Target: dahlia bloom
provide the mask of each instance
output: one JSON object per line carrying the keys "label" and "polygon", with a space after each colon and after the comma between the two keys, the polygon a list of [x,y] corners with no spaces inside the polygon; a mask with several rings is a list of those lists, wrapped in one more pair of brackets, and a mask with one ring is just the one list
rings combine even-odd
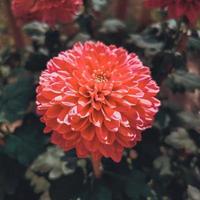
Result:
{"label": "dahlia bloom", "polygon": [[46,127],[44,132],[52,132],[51,141],[59,146],[66,151],[75,147],[78,157],[84,157],[91,156],[95,159],[99,159],[103,156],[112,158],[114,161],[119,162],[122,156],[123,149],[133,147],[137,142],[141,140],[141,132],[145,129],[151,127],[155,115],[158,110],[160,103],[155,97],[159,90],[159,88],[151,77],[149,68],[144,66],[134,53],[128,54],[126,50],[112,45],[108,46],[100,42],[87,42],[83,44],[77,42],[71,50],[62,52],[48,62],[47,69],[42,72],[37,90],[37,113],[42,116],[41,121],[45,123]]}
{"label": "dahlia bloom", "polygon": [[12,3],[12,8],[13,12],[16,17],[21,23],[25,23],[29,21],[36,20],[48,23],[50,25],[56,25],[54,24],[58,22],[60,23],[64,23],[72,21],[75,16],[80,9],[80,8],[82,4],[82,0],[13,0]]}
{"label": "dahlia bloom", "polygon": [[153,8],[166,7],[168,10],[168,16],[171,18],[178,18],[183,17],[183,16],[187,18],[191,24],[194,24],[197,20],[200,15],[200,11],[199,13],[200,7],[200,0],[145,0],[145,3],[147,7]]}

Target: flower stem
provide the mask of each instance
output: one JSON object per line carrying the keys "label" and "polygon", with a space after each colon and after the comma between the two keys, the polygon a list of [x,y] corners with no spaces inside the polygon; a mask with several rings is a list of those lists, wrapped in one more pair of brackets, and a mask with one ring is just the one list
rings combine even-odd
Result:
{"label": "flower stem", "polygon": [[139,19],[139,30],[141,30],[141,31],[145,29],[148,25],[152,23],[151,18],[151,14],[150,10],[149,10],[145,8],[144,9],[144,5],[141,9],[141,15]]}
{"label": "flower stem", "polygon": [[6,143],[5,142],[1,137],[0,139],[0,146],[2,146]]}
{"label": "flower stem", "polygon": [[92,165],[94,174],[96,178],[101,178],[102,174],[102,168],[101,159],[94,159],[92,156],[91,162],[92,160]]}
{"label": "flower stem", "polygon": [[180,53],[184,53],[186,50],[188,40],[188,36],[187,33],[182,33],[182,34],[179,40],[176,51]]}
{"label": "flower stem", "polygon": [[24,46],[24,39],[20,28],[17,24],[15,19],[12,13],[11,7],[11,3],[10,0],[3,0],[3,3],[5,11],[6,18],[8,19],[8,22],[12,33],[16,48],[19,49],[23,48]]}
{"label": "flower stem", "polygon": [[116,10],[117,14],[117,18],[121,20],[125,20],[127,13],[129,0],[125,0],[121,1],[123,0],[118,0],[118,4],[116,9],[118,10]]}
{"label": "flower stem", "polygon": [[180,26],[179,28],[181,32],[177,45],[176,51],[180,53],[185,53],[187,46],[187,44],[189,37],[188,33],[189,29],[189,25],[187,24],[181,24],[178,26]]}

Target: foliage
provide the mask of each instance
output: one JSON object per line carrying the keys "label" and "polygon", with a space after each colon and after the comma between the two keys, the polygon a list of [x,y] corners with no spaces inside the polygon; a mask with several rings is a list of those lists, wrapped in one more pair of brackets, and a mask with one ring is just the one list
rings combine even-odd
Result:
{"label": "foliage", "polygon": [[10,78],[11,83],[6,84],[0,91],[0,122],[13,122],[19,119],[22,119],[25,114],[27,110],[31,100],[34,96],[34,92],[33,77],[26,73],[24,73],[24,71],[19,69],[16,73],[13,74]]}
{"label": "foliage", "polygon": [[[112,0],[102,1],[92,0],[93,4],[85,0],[85,7],[78,18],[71,24],[55,26],[53,30],[45,24],[37,22],[27,24],[24,28],[28,42],[27,48],[19,51],[13,48],[2,46],[0,54],[0,200],[83,200],[195,200],[200,199],[200,119],[199,111],[200,107],[200,75],[200,62],[199,58],[200,48],[200,40],[199,31],[196,27],[191,30],[185,51],[181,52],[178,47],[182,34],[182,20],[164,20],[159,16],[156,23],[150,24],[139,22],[137,15],[134,20],[114,17],[120,15],[113,11],[116,5],[112,5]],[[45,67],[47,61],[53,56],[57,55],[60,51],[68,49],[77,41],[99,40],[106,43],[124,47],[130,52],[135,52],[151,70],[152,75],[161,87],[161,91],[159,95],[162,105],[152,128],[147,130],[143,134],[141,142],[131,150],[125,150],[121,163],[114,163],[108,159],[103,159],[103,175],[101,179],[95,179],[92,170],[90,159],[78,159],[73,151],[65,153],[60,150],[56,150],[49,142],[48,138],[43,132],[43,126],[35,112],[35,91],[40,73]],[[112,12],[106,13],[107,8]]]}

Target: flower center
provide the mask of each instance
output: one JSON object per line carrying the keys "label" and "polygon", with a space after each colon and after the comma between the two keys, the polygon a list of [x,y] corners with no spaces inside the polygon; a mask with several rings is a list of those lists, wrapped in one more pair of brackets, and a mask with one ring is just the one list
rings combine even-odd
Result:
{"label": "flower center", "polygon": [[95,82],[100,83],[108,81],[106,73],[105,73],[100,70],[94,70],[93,75],[92,75],[95,81]]}
{"label": "flower center", "polygon": [[100,74],[97,74],[95,78],[95,81],[99,83],[104,82],[108,81],[107,80],[107,79],[104,75]]}

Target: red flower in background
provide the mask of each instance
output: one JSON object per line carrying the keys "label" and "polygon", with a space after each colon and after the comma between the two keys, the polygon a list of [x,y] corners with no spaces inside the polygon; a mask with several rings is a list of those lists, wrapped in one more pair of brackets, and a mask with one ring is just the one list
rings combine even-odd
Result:
{"label": "red flower in background", "polygon": [[12,8],[13,12],[16,17],[21,23],[25,23],[32,20],[36,20],[48,23],[48,24],[53,25],[58,22],[63,23],[64,23],[72,21],[75,16],[80,9],[80,8],[82,4],[82,0],[13,0],[12,3]]}
{"label": "red flower in background", "polygon": [[100,42],[87,42],[84,44],[78,43],[70,50],[61,53],[47,63],[47,69],[42,73],[37,91],[37,112],[42,116],[40,120],[46,124],[45,132],[53,132],[51,139],[52,142],[58,145],[66,151],[76,147],[78,157],[86,157],[90,155],[97,159],[103,157],[110,157],[116,162],[120,161],[122,155],[123,149],[133,147],[137,142],[141,140],[141,132],[145,129],[151,127],[155,115],[158,110],[160,103],[155,97],[159,90],[159,88],[151,77],[149,68],[144,66],[134,53],[128,54],[126,50],[112,45],[107,46]]}
{"label": "red flower in background", "polygon": [[166,7],[168,10],[168,16],[171,18],[179,18],[185,16],[189,21],[192,24],[196,23],[197,20],[200,15],[200,0],[145,0],[145,3],[147,7],[153,8]]}

